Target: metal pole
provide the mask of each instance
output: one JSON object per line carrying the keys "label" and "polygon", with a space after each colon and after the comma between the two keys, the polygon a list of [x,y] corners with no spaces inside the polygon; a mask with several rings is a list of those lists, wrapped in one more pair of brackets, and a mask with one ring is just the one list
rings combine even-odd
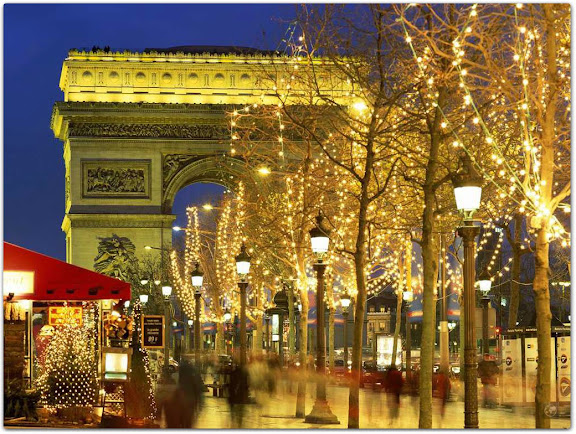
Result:
{"label": "metal pole", "polygon": [[240,363],[242,366],[246,365],[246,361],[247,357],[246,353],[247,351],[247,343],[246,320],[246,298],[248,282],[242,281],[238,283],[240,290],[241,303],[240,320]]}
{"label": "metal pole", "polygon": [[284,329],[283,325],[284,321],[284,316],[282,313],[278,314],[279,322],[279,339],[278,343],[279,347],[278,351],[279,357],[279,362],[281,368],[284,364],[283,334],[283,329]]}
{"label": "metal pole", "polygon": [[201,341],[202,343],[201,335],[200,312],[201,294],[198,290],[194,295],[195,299],[195,309],[194,332],[194,340],[195,362],[198,367],[200,363],[201,347]]}
{"label": "metal pole", "polygon": [[489,334],[488,321],[489,323],[488,317],[489,309],[488,311],[490,299],[489,297],[484,297],[481,299],[483,308],[482,311],[482,336],[483,354],[489,354]]}
{"label": "metal pole", "polygon": [[464,250],[464,264],[463,268],[464,286],[464,304],[465,320],[464,329],[465,387],[465,403],[464,415],[465,419],[464,428],[478,428],[478,400],[476,340],[475,333],[475,310],[476,306],[474,285],[475,281],[475,238],[479,233],[479,227],[472,225],[470,221],[466,221],[465,226],[458,228],[458,235],[463,238]]}
{"label": "metal pole", "polygon": [[343,311],[344,321],[344,365],[345,373],[347,373],[348,367],[348,310],[347,308]]}
{"label": "metal pole", "polygon": [[412,377],[411,354],[411,325],[409,321],[408,306],[407,306],[405,314],[406,318],[406,378],[409,382],[410,387],[409,389],[411,393],[413,392],[412,387]]}
{"label": "metal pole", "polygon": [[165,328],[164,363],[164,375],[166,380],[168,381],[170,376],[169,371],[170,343],[170,339],[171,319],[169,305],[170,302],[168,298],[165,299],[164,307],[165,323],[166,321]]}
{"label": "metal pole", "polygon": [[326,268],[326,264],[319,262],[314,264],[314,269],[316,270],[317,280],[316,305],[317,309],[317,337],[316,335],[317,343],[316,365],[317,377],[317,388],[316,399],[311,413],[306,416],[305,423],[326,424],[339,424],[337,416],[333,414],[329,406],[326,395],[325,362],[325,332],[324,328],[325,320],[324,287],[324,273]]}
{"label": "metal pole", "polygon": [[449,371],[449,351],[448,344],[449,336],[447,316],[447,297],[448,297],[446,285],[446,239],[444,233],[441,236],[441,308],[440,331],[440,368],[446,375]]}

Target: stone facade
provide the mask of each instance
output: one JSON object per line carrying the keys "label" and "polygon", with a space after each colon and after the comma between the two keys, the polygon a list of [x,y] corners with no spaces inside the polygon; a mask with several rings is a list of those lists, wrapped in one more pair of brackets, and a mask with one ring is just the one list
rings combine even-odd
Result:
{"label": "stone facade", "polygon": [[[244,169],[241,161],[229,155],[230,134],[227,115],[238,107],[248,104],[276,103],[276,94],[268,94],[270,76],[281,78],[294,71],[290,58],[272,53],[261,53],[257,51],[223,53],[219,49],[214,54],[185,49],[175,51],[135,53],[97,50],[89,52],[72,50],[64,62],[60,82],[65,100],[54,104],[51,125],[54,135],[64,143],[66,213],[62,225],[67,240],[67,261],[92,270],[99,237],[110,237],[114,233],[134,243],[137,256],[158,255],[156,250],[144,251],[146,245],[167,248],[171,246],[173,216],[171,212],[174,197],[180,189],[194,182],[214,182],[233,188],[237,177]],[[336,85],[329,83],[329,68],[322,58],[313,60],[323,72],[323,81],[337,100],[350,91],[345,82]]]}

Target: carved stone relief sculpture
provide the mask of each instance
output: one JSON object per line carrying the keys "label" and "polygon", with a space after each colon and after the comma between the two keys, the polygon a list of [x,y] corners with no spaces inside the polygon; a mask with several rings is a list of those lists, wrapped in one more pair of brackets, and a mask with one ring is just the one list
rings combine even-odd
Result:
{"label": "carved stone relief sculpture", "polygon": [[150,189],[150,176],[149,172],[150,160],[102,160],[100,161],[83,161],[83,197],[107,197],[109,196],[122,197],[148,198]]}
{"label": "carved stone relief sculpture", "polygon": [[225,139],[229,137],[229,129],[223,125],[195,125],[161,124],[119,124],[97,123],[81,123],[70,125],[70,136],[85,137],[89,136],[106,137],[132,137],[169,138],[202,139]]}

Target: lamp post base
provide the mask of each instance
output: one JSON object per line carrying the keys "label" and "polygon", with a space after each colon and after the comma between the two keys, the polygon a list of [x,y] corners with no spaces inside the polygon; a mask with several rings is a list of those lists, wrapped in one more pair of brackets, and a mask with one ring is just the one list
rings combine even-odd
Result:
{"label": "lamp post base", "polygon": [[313,408],[310,414],[305,417],[305,423],[320,424],[340,424],[340,422],[337,417],[337,416],[333,414],[326,400],[319,400],[317,399],[314,404]]}

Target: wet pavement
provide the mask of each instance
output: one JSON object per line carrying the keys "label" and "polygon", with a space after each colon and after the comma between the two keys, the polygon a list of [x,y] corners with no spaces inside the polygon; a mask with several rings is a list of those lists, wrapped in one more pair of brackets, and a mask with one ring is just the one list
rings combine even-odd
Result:
{"label": "wet pavement", "polygon": [[[267,429],[297,429],[320,428],[324,429],[347,428],[348,400],[348,387],[329,385],[327,391],[329,405],[340,421],[339,425],[324,425],[308,424],[301,418],[294,418],[296,403],[296,388],[294,384],[290,391],[289,383],[285,381],[278,386],[277,393],[255,392],[256,404],[245,405],[242,428]],[[385,429],[418,429],[418,397],[402,395],[397,419],[391,417],[392,399],[386,394],[367,389],[360,389],[360,403],[361,411],[360,428]],[[529,409],[509,409],[500,407],[493,409],[479,408],[479,424],[481,429],[534,429],[534,418]],[[203,408],[195,427],[207,429],[232,428],[230,408],[226,398],[213,397],[211,393],[206,393]],[[447,402],[444,417],[440,416],[440,401],[434,398],[433,411],[433,428],[462,429],[464,424],[464,405],[462,401]],[[565,417],[551,418],[551,429],[570,429],[570,417]],[[314,385],[310,383],[307,390],[306,401],[306,415],[310,412],[314,403]],[[160,424],[164,427],[164,421],[160,420]]]}

